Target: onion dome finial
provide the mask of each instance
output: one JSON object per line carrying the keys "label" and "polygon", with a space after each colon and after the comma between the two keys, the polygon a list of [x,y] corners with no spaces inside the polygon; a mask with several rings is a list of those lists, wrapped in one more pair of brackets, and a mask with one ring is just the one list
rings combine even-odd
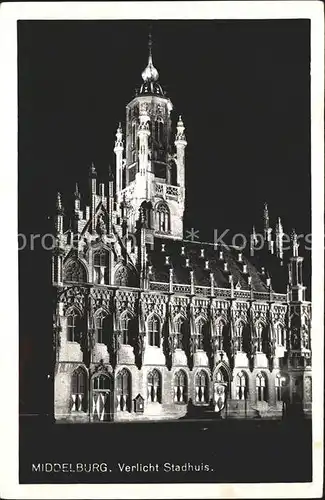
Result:
{"label": "onion dome finial", "polygon": [[159,74],[156,68],[154,67],[152,59],[152,38],[151,33],[149,33],[148,50],[148,62],[147,66],[142,73],[142,79],[146,82],[152,81],[154,82],[158,80],[159,76]]}

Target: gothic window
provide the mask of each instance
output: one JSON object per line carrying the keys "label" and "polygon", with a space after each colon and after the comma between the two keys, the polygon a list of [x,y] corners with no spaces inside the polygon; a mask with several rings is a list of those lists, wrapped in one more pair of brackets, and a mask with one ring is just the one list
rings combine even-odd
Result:
{"label": "gothic window", "polygon": [[158,226],[158,230],[161,232],[169,232],[170,228],[170,215],[169,210],[166,204],[161,203],[157,208]]}
{"label": "gothic window", "polygon": [[99,284],[106,284],[108,280],[107,278],[108,272],[108,252],[103,249],[95,252],[94,257],[93,264],[94,262],[94,283]]}
{"label": "gothic window", "polygon": [[186,374],[183,370],[179,370],[179,371],[175,373],[174,380],[174,402],[179,403],[186,403],[188,398],[187,391],[187,378]]}
{"label": "gothic window", "polygon": [[174,324],[175,342],[175,348],[179,349],[183,349],[183,340],[184,324],[184,320],[180,317],[178,317],[175,322]]}
{"label": "gothic window", "polygon": [[67,340],[71,342],[80,342],[81,336],[81,320],[79,314],[73,309],[72,309],[67,316]]}
{"label": "gothic window", "polygon": [[96,376],[93,381],[93,389],[96,390],[106,390],[110,388],[110,381],[108,376],[104,375],[98,375],[100,376]]}
{"label": "gothic window", "polygon": [[155,138],[158,143],[162,143],[163,141],[163,130],[164,126],[163,121],[161,118],[157,118],[157,119],[155,122]]}
{"label": "gothic window", "polygon": [[197,349],[203,349],[204,347],[204,327],[205,323],[203,319],[201,317],[197,319],[195,323],[195,327],[196,343]]}
{"label": "gothic window", "polygon": [[132,123],[132,147],[135,148],[137,136],[137,126],[136,121],[135,119]]}
{"label": "gothic window", "polygon": [[70,261],[65,267],[64,274],[65,278],[65,281],[78,282],[85,282],[87,281],[86,276],[86,272],[84,266],[78,261]]}
{"label": "gothic window", "polygon": [[[136,162],[136,152],[134,149],[132,152],[131,162],[134,163]],[[131,181],[135,179],[132,179],[132,180],[129,178],[130,183]],[[130,178],[130,173],[129,176]]]}
{"label": "gothic window", "polygon": [[72,404],[71,411],[86,411],[87,407],[87,376],[86,372],[82,367],[78,367],[72,374],[71,385],[71,396]]}
{"label": "gothic window", "polygon": [[124,368],[117,374],[116,381],[117,408],[117,410],[122,411],[130,411],[131,393],[131,378],[130,374],[128,370]]}
{"label": "gothic window", "polygon": [[277,374],[275,380],[276,399],[277,401],[281,401],[282,397],[281,392],[281,375],[279,374]]}
{"label": "gothic window", "polygon": [[219,320],[216,325],[216,346],[218,350],[223,350],[223,341],[224,329],[225,325],[223,321]]}
{"label": "gothic window", "polygon": [[201,370],[196,374],[195,379],[195,399],[196,403],[208,403],[209,401],[209,386],[207,373],[205,371]]}
{"label": "gothic window", "polygon": [[122,344],[130,344],[131,342],[131,332],[130,325],[131,319],[128,313],[125,313],[121,315],[120,321],[121,341]]}
{"label": "gothic window", "polygon": [[160,324],[159,320],[156,316],[152,316],[148,321],[148,344],[151,346],[155,346],[160,347]]}
{"label": "gothic window", "polygon": [[151,402],[156,402],[161,403],[161,376],[159,371],[155,369],[148,374],[147,382],[148,386],[148,401]]}
{"label": "gothic window", "polygon": [[128,284],[128,271],[126,267],[127,266],[121,266],[116,270],[115,275],[115,285],[120,286],[127,286]]}
{"label": "gothic window", "polygon": [[257,401],[267,401],[267,386],[266,375],[263,373],[258,373],[256,377],[256,385]]}
{"label": "gothic window", "polygon": [[276,343],[279,347],[280,346],[284,347],[285,345],[284,329],[282,325],[279,323],[278,323],[275,328],[276,334]]}
{"label": "gothic window", "polygon": [[96,342],[99,343],[103,343],[107,344],[107,321],[108,319],[106,315],[103,311],[101,311],[96,314],[95,319],[95,334]]}
{"label": "gothic window", "polygon": [[240,371],[237,375],[236,380],[236,399],[239,400],[246,400],[248,392],[247,387],[247,377],[245,373]]}

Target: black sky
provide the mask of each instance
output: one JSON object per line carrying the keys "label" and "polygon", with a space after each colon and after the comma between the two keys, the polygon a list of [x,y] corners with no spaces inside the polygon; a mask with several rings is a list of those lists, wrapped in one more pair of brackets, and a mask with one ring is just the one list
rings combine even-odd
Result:
{"label": "black sky", "polygon": [[[161,83],[174,104],[174,121],[181,113],[185,123],[188,143],[186,168],[187,202],[186,228],[199,228],[202,240],[213,240],[213,228],[222,231],[228,228],[234,233],[249,230],[254,223],[258,228],[262,221],[263,203],[268,202],[272,222],[280,215],[287,231],[294,227],[301,233],[310,232],[310,159],[309,20],[207,21],[152,21],[154,65],[159,69]],[[114,160],[113,149],[117,123],[125,120],[125,105],[134,95],[134,90],[141,82],[141,73],[147,62],[148,21],[19,21],[19,196],[20,232],[42,231],[47,216],[53,213],[56,189],[62,191],[66,200],[73,191],[76,179],[82,183],[86,180],[89,162],[94,161],[101,175],[107,174],[108,164]]]}

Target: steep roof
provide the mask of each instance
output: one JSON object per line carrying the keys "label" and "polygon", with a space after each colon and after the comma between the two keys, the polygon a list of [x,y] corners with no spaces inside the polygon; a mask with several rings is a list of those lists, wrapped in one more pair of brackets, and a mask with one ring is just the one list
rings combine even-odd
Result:
{"label": "steep roof", "polygon": [[[239,284],[241,289],[245,290],[250,290],[249,275],[251,278],[251,285],[254,291],[261,292],[265,292],[269,290],[265,280],[268,276],[266,269],[263,271],[256,259],[246,256],[241,250],[231,247],[218,245],[217,247],[210,243],[194,242],[187,240],[175,240],[164,238],[155,238],[154,246],[148,253],[148,257],[149,263],[152,267],[151,280],[159,282],[169,282],[169,268],[173,267],[173,283],[190,284],[190,271],[193,270],[194,284],[200,286],[210,286],[210,274],[213,273],[215,287],[224,288],[230,287],[229,275],[232,275],[234,287]],[[279,292],[283,292],[286,290],[274,290]]]}

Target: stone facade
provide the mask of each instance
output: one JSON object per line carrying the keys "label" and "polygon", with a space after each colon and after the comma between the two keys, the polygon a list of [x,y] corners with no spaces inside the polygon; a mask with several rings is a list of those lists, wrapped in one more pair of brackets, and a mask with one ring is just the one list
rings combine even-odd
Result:
{"label": "stone facade", "polygon": [[[183,222],[185,191],[185,155],[186,141],[184,124],[180,116],[172,141],[171,103],[158,82],[158,73],[153,64],[150,50],[148,65],[142,74],[143,84],[127,107],[125,148],[121,125],[117,130],[114,150],[116,157],[115,187],[112,174],[107,186],[98,182],[95,165],[90,166],[88,204],[82,211],[78,186],[74,194],[74,208],[69,229],[61,195],[57,196],[55,227],[57,241],[52,260],[52,278],[54,294],[53,349],[55,357],[54,406],[56,422],[139,421],[218,415],[228,418],[281,418],[284,409],[295,403],[308,415],[311,407],[311,304],[306,300],[302,277],[303,258],[298,255],[297,237],[293,233],[287,290],[279,294],[272,289],[271,275],[254,263],[254,233],[251,237],[250,256],[237,249],[183,240]],[[279,259],[279,272],[283,273],[282,228],[278,221],[275,243],[271,238],[266,213],[265,228],[269,252]]]}

